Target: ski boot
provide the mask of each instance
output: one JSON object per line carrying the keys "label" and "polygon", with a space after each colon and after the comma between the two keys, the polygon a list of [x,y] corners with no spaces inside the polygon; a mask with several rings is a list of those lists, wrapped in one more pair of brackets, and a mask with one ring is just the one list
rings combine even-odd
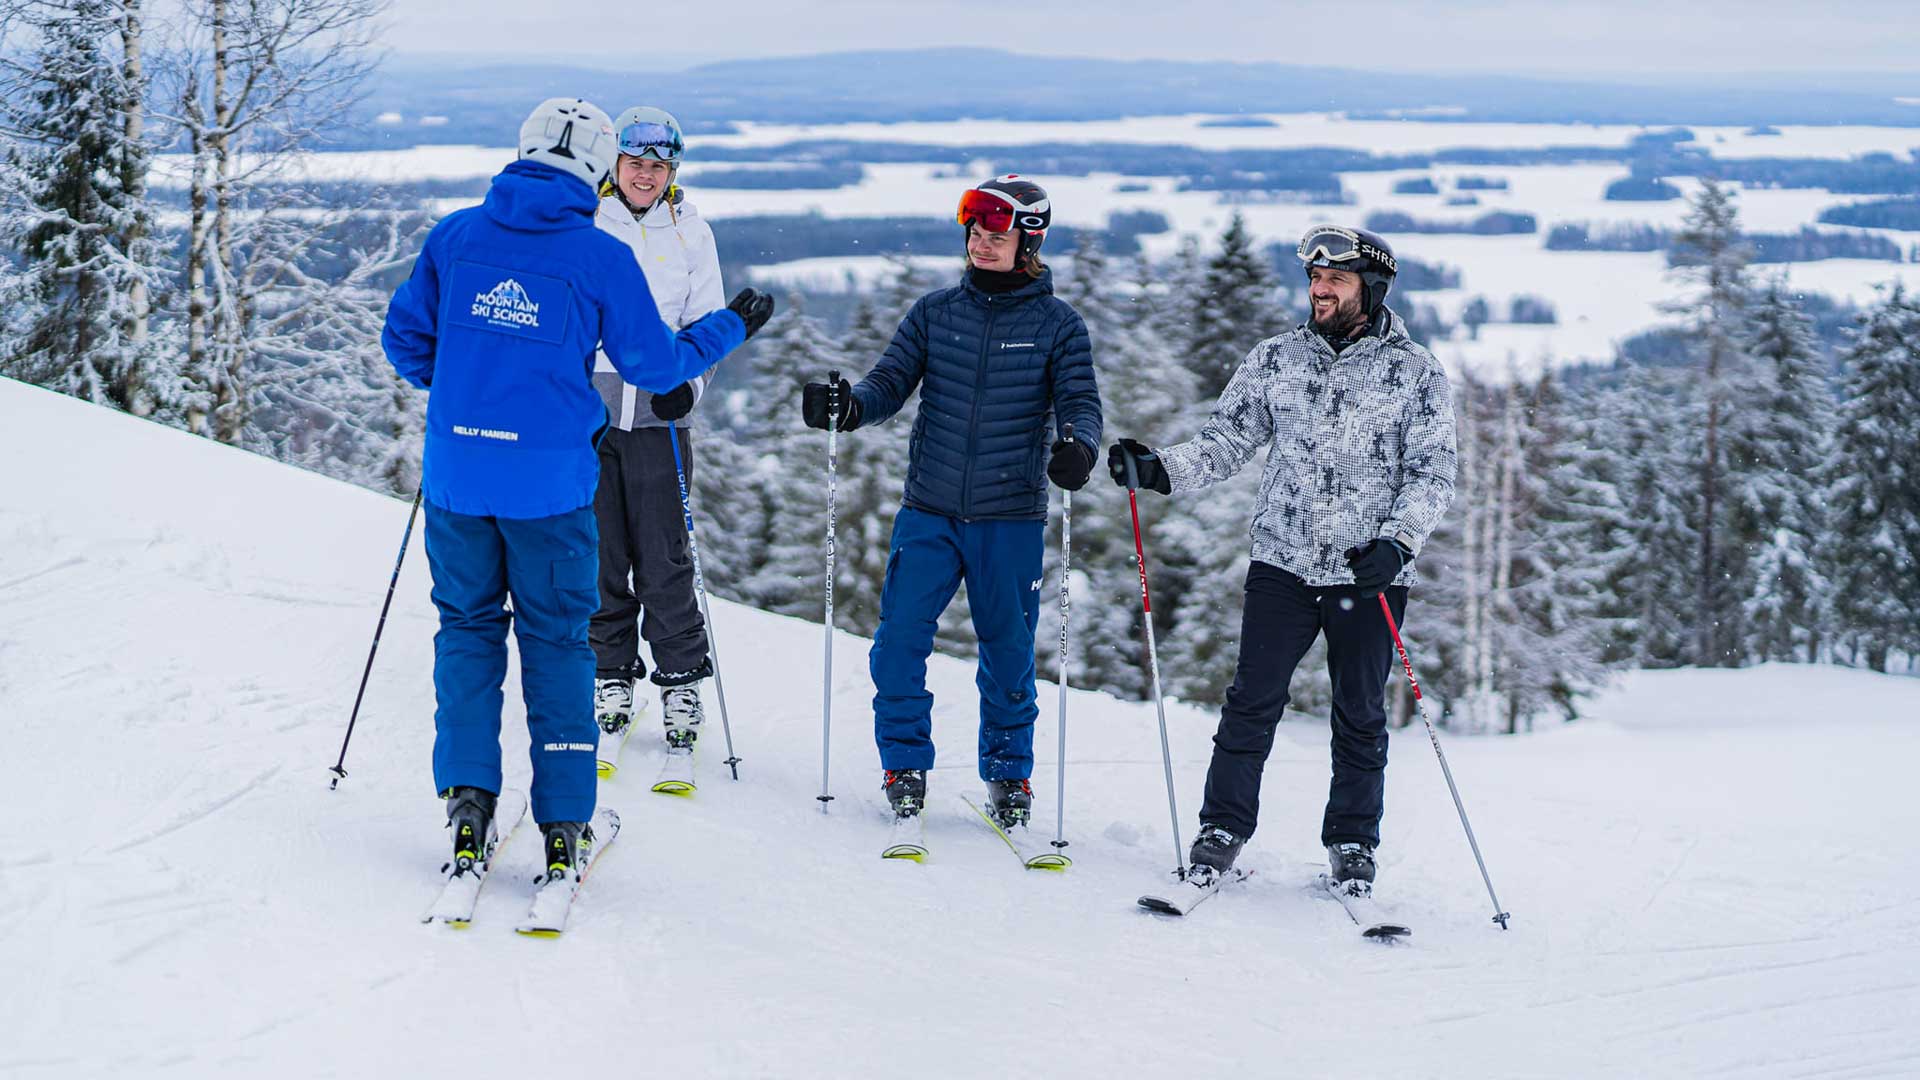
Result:
{"label": "ski boot", "polygon": [[697,683],[661,688],[662,718],[666,728],[665,737],[669,753],[683,752],[691,753],[704,717],[703,706]]}
{"label": "ski boot", "polygon": [[1328,846],[1330,880],[1337,889],[1344,889],[1350,895],[1370,895],[1376,872],[1373,849],[1367,844],[1355,842],[1344,842]]}
{"label": "ski boot", "polygon": [[476,787],[455,786],[446,793],[448,827],[454,832],[454,848],[453,865],[457,873],[464,873],[474,866],[487,860],[497,839],[493,832],[493,821],[497,800],[496,794]]}
{"label": "ski boot", "polygon": [[590,826],[582,822],[552,822],[541,825],[547,866],[544,878],[548,881],[562,880],[569,876],[578,879],[578,869],[584,862],[593,840]]}
{"label": "ski boot", "polygon": [[987,781],[987,811],[1003,829],[1010,829],[1016,826],[1025,826],[1031,818],[1032,792],[1029,779],[1016,779]]}
{"label": "ski boot", "polygon": [[1191,845],[1189,855],[1189,879],[1201,876],[1209,879],[1230,872],[1245,839],[1216,824],[1204,823]]}
{"label": "ski boot", "polygon": [[630,724],[633,710],[633,695],[634,681],[629,675],[614,677],[595,677],[595,711],[596,719],[603,733],[609,735],[617,735]]}
{"label": "ski boot", "polygon": [[906,770],[886,770],[884,778],[883,787],[896,816],[902,818],[918,815],[924,807],[926,792],[926,775],[923,770],[910,769]]}

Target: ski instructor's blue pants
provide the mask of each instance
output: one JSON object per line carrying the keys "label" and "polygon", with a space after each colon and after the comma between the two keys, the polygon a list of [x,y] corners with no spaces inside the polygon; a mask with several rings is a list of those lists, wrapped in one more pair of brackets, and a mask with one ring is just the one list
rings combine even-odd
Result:
{"label": "ski instructor's blue pants", "polygon": [[978,767],[982,780],[1021,779],[1031,776],[1033,727],[1036,717],[1034,639],[1039,609],[1045,522],[1038,520],[963,520],[903,507],[895,518],[878,628],[870,654],[877,742],[883,769],[930,769],[935,761],[931,717],[933,698],[924,683],[938,619],[964,579],[979,652],[977,683],[980,696]]}
{"label": "ski instructor's blue pants", "polygon": [[517,636],[533,773],[531,804],[535,822],[585,822],[595,809],[598,727],[593,716],[594,655],[588,641],[588,622],[598,607],[598,535],[592,506],[536,520],[467,516],[428,504],[426,512],[426,548],[433,580],[432,599],[439,611],[440,628],[435,638],[436,737],[433,758],[436,791],[467,785],[498,793],[502,784],[501,722],[509,624]]}

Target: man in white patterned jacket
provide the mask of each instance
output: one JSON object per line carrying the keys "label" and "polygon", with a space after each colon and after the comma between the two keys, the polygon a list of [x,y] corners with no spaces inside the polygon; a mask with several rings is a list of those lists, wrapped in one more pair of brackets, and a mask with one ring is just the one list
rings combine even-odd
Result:
{"label": "man in white patterned jacket", "polygon": [[1310,321],[1253,347],[1198,436],[1159,451],[1122,438],[1108,455],[1115,481],[1125,485],[1129,457],[1139,485],[1166,494],[1198,490],[1232,476],[1262,448],[1271,445],[1254,520],[1240,654],[1216,734],[1197,836],[1189,856],[1194,870],[1206,877],[1227,870],[1256,825],[1260,783],[1295,668],[1318,636],[1325,633],[1332,695],[1332,780],[1321,832],[1335,882],[1364,882],[1370,892],[1382,813],[1387,744],[1384,690],[1395,655],[1391,635],[1375,597],[1384,592],[1398,621],[1414,578],[1413,560],[1452,500],[1456,463],[1454,420],[1446,375],[1432,354],[1409,338],[1401,318],[1384,305],[1397,267],[1386,241],[1365,230],[1317,226],[1304,236],[1297,251],[1309,277]]}

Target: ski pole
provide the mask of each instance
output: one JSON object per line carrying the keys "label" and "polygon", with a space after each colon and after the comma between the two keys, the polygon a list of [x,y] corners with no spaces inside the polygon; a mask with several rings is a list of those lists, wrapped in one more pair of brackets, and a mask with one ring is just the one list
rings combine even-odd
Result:
{"label": "ski pole", "polygon": [[826,534],[826,564],[824,598],[824,642],[822,792],[817,798],[824,814],[834,797],[830,793],[830,739],[833,649],[834,575],[836,548],[837,478],[837,444],[840,376],[836,369],[828,372],[828,518]]}
{"label": "ski pole", "polygon": [[[1066,765],[1066,742],[1069,642],[1070,593],[1069,586],[1071,551],[1071,513],[1072,491],[1063,489],[1062,554],[1060,589],[1061,628],[1060,633],[1060,661],[1058,683],[1058,736],[1059,742],[1058,765],[1056,837],[1052,844],[1058,850],[1069,845],[1064,839],[1064,804]],[[1070,422],[1063,425],[1062,434],[1066,441],[1073,442],[1073,427]]]}
{"label": "ski pole", "polygon": [[1418,709],[1437,756],[1477,864],[1496,911],[1492,918],[1504,931],[1511,916],[1500,905],[1445,755],[1424,704],[1424,699],[1397,628],[1396,622],[1383,592],[1378,596],[1381,609],[1391,632]]}
{"label": "ski pole", "polygon": [[732,778],[737,781],[739,758],[734,750],[713,622],[699,556],[693,516],[691,512],[688,482],[681,451],[677,423],[670,420],[668,426],[675,464],[696,589],[706,630],[728,756],[725,761],[732,773]]}
{"label": "ski pole", "polygon": [[1175,788],[1161,683],[1157,662],[1157,650],[1151,614],[1145,553],[1137,506],[1138,471],[1131,455],[1123,454],[1141,587],[1145,634],[1151,677],[1151,686],[1158,716],[1159,731],[1168,797],[1173,840],[1176,851],[1176,875],[1184,880],[1187,876],[1186,853],[1180,837]]}
{"label": "ski pole", "polygon": [[374,659],[382,635],[406,552],[410,544],[411,533],[422,502],[423,489],[416,492],[387,592],[380,613],[372,643],[350,716],[349,722],[336,764],[330,770],[335,775],[329,785],[329,790],[336,790],[339,781],[347,776],[344,766],[344,759],[355,727]]}

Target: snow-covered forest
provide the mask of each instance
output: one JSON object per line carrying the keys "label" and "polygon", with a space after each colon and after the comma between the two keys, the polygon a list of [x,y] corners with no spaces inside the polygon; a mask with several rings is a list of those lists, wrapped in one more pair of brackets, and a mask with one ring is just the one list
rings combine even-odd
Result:
{"label": "snow-covered forest", "polygon": [[[1889,287],[1836,350],[1816,338],[1802,300],[1749,261],[1734,187],[1705,183],[1672,243],[1671,317],[1685,347],[1661,364],[1566,368],[1517,356],[1510,371],[1452,371],[1462,451],[1459,492],[1448,519],[1423,554],[1407,632],[1453,729],[1513,732],[1580,713],[1581,701],[1615,669],[1809,660],[1908,671],[1920,654],[1920,477],[1920,300]],[[4,162],[0,167],[0,373],[380,490],[409,496],[417,484],[423,397],[394,379],[376,340],[386,303],[429,223],[419,207],[364,193],[352,206],[283,178],[340,121],[371,66],[371,0],[200,0],[151,19],[140,0],[0,0],[6,16]],[[834,368],[856,379],[878,356],[913,297],[944,282],[903,264],[894,279],[859,296],[851,319],[826,322],[796,294],[758,342],[728,362],[722,393],[697,415],[696,501],[711,582],[721,595],[780,613],[819,618],[826,509],[825,439],[798,423],[799,385]],[[1263,251],[1288,237],[1252,236],[1237,218],[1221,236],[1190,240],[1172,259],[1109,258],[1085,235],[1055,282],[1091,326],[1110,432],[1161,445],[1191,436],[1246,350],[1303,317],[1300,280],[1276,277]],[[1257,463],[1210,498],[1141,501],[1167,691],[1196,704],[1220,701],[1233,664]],[[1073,683],[1138,700],[1147,695],[1126,499],[1099,473],[1075,505]],[[870,634],[904,470],[912,408],[841,443],[837,622]],[[150,159],[164,150],[189,163],[183,207],[149,189]],[[1320,707],[1326,681],[1310,660],[1295,684],[1298,710]],[[952,653],[970,649],[964,601],[947,612],[941,642]],[[1039,641],[1050,671],[1059,615],[1049,604]],[[1407,235],[1401,254],[1419,258],[1419,237]],[[1057,513],[1048,574],[1058,572]]]}

